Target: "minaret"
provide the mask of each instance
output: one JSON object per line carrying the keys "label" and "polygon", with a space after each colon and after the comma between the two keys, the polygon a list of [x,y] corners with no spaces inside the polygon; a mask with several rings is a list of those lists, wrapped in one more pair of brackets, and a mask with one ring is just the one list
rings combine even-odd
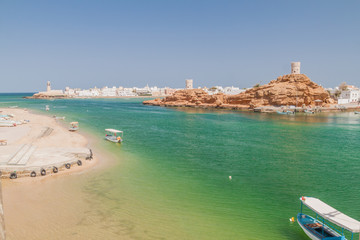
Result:
{"label": "minaret", "polygon": [[51,90],[51,86],[50,81],[47,81],[47,92],[50,92]]}
{"label": "minaret", "polygon": [[186,89],[193,89],[193,80],[191,79],[186,79]]}
{"label": "minaret", "polygon": [[300,62],[291,62],[291,74],[300,74]]}

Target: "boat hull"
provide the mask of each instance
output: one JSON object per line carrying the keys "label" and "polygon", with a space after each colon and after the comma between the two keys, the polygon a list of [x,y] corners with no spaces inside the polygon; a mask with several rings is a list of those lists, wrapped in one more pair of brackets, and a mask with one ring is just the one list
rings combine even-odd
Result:
{"label": "boat hull", "polygon": [[310,239],[315,240],[319,240],[322,238],[319,238],[314,235],[305,228],[299,221],[299,219],[297,219],[297,221],[300,226],[305,233]]}
{"label": "boat hull", "polygon": [[106,140],[116,143],[121,143],[122,141],[122,139],[120,139],[120,140],[108,137],[105,137]]}
{"label": "boat hull", "polygon": [[299,213],[297,216],[297,221],[298,223],[305,233],[310,239],[317,240],[345,240],[347,239],[343,236],[342,236],[329,228],[329,227],[325,225],[325,228],[327,232],[332,234],[334,236],[329,236],[325,237],[320,235],[322,234],[316,233],[313,229],[312,231],[308,228],[305,226],[308,224],[312,224],[317,223],[321,224],[321,223],[312,217],[304,214]]}
{"label": "boat hull", "polygon": [[290,111],[283,112],[279,111],[277,111],[277,114],[284,115],[291,115],[296,114],[294,112]]}

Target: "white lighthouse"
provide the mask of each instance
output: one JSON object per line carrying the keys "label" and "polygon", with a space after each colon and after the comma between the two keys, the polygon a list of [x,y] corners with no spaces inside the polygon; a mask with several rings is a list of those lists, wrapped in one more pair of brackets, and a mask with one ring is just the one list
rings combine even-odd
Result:
{"label": "white lighthouse", "polygon": [[300,74],[300,62],[291,62],[291,74]]}
{"label": "white lighthouse", "polygon": [[51,90],[51,86],[50,81],[47,81],[47,92],[50,92]]}

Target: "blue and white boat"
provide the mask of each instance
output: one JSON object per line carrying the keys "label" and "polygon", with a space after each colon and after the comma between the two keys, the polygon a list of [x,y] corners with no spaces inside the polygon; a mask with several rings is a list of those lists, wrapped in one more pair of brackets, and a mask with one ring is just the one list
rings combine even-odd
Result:
{"label": "blue and white boat", "polygon": [[[316,198],[310,197],[300,197],[301,205],[301,212],[297,216],[297,221],[300,226],[309,238],[315,240],[347,240],[344,234],[346,229],[351,235],[351,240],[353,239],[355,233],[360,233],[360,222],[344,214]],[[315,218],[311,216],[307,215],[303,213],[303,206],[306,206],[316,214]],[[338,225],[338,228],[336,228],[330,224]]]}
{"label": "blue and white boat", "polygon": [[292,111],[277,111],[278,114],[285,115],[289,115],[296,114]]}
{"label": "blue and white boat", "polygon": [[123,140],[123,131],[112,129],[105,129],[106,132],[105,139],[109,141],[117,143],[121,143]]}
{"label": "blue and white boat", "polygon": [[314,111],[305,109],[304,112],[304,113],[309,114],[314,114]]}

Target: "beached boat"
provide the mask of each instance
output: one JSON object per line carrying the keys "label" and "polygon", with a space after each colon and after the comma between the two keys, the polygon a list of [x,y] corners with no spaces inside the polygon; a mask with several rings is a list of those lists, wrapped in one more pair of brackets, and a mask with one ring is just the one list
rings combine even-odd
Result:
{"label": "beached boat", "polygon": [[315,112],[311,110],[306,110],[308,109],[304,110],[304,113],[309,114],[314,114]]}
{"label": "beached boat", "polygon": [[71,127],[70,126],[69,131],[73,131],[73,132],[78,130],[79,128],[79,123],[77,122],[72,122],[70,123]]}
{"label": "beached boat", "polygon": [[55,115],[53,117],[57,120],[64,120],[65,118],[65,116],[59,117]]}
{"label": "beached boat", "polygon": [[11,121],[0,121],[0,127],[15,127],[16,125],[16,123]]}
{"label": "beached boat", "polygon": [[355,114],[360,114],[360,112],[358,111],[354,111]]}
{"label": "beached boat", "polygon": [[296,114],[292,111],[277,111],[278,114],[285,115],[287,115]]}
{"label": "beached boat", "polygon": [[[325,203],[320,200],[316,198],[310,197],[300,197],[301,205],[301,212],[297,216],[297,221],[300,226],[309,238],[315,240],[346,240],[344,233],[344,229],[345,230],[349,231],[349,236],[351,233],[351,239],[353,239],[355,233],[360,233],[360,222],[344,214]],[[303,206],[306,206],[316,214],[315,218],[311,216],[307,215],[303,213]],[[338,229],[331,225],[331,223],[337,225]]]}
{"label": "beached boat", "polygon": [[106,134],[105,137],[106,140],[117,143],[121,143],[123,140],[123,131],[112,129],[105,129]]}

